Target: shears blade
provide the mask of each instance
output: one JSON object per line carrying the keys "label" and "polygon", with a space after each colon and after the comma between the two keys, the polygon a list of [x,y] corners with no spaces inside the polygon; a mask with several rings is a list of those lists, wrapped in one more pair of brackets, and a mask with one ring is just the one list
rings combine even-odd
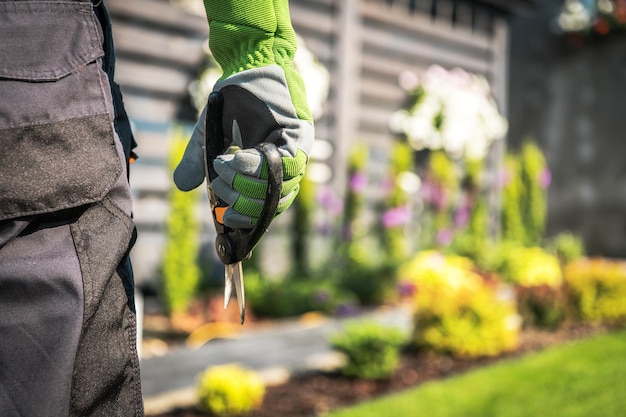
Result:
{"label": "shears blade", "polygon": [[238,263],[225,265],[225,278],[224,301],[224,307],[226,309],[232,296],[233,285],[234,286],[237,299],[238,308],[241,320],[241,324],[243,324],[245,319],[245,298],[243,278],[243,273],[242,262],[236,262]]}

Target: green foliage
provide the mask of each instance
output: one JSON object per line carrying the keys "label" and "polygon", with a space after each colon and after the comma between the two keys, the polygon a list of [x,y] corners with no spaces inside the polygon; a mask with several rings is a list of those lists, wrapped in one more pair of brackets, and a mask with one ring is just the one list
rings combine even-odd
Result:
{"label": "green foliage", "polygon": [[347,356],[347,363],[342,367],[341,371],[345,376],[368,379],[385,379],[390,377],[398,366],[400,349],[407,341],[406,335],[398,329],[390,327],[371,321],[364,322],[354,322],[347,325],[342,333],[335,334],[330,339],[331,346]]}
{"label": "green foliage", "polygon": [[456,192],[460,186],[460,173],[455,163],[442,151],[435,151],[430,154],[429,166],[433,181],[440,185],[450,193]]}
{"label": "green foliage", "polygon": [[484,159],[453,159],[440,150],[430,154],[422,190],[422,197],[425,209],[422,216],[420,241],[422,248],[429,249],[435,248],[448,253],[466,256],[478,262],[487,255],[491,241],[489,219],[489,209],[484,178]]}
{"label": "green foliage", "polygon": [[376,239],[371,236],[365,213],[366,205],[366,199],[365,194],[367,183],[366,169],[369,156],[368,146],[362,145],[354,148],[350,157],[348,173],[349,182],[345,199],[342,237],[332,258],[322,274],[336,284],[342,292],[353,294],[357,297],[360,304],[368,305],[382,302],[394,286],[393,260],[385,258],[385,252],[378,245]]}
{"label": "green foliage", "polygon": [[583,257],[585,254],[585,248],[582,238],[571,233],[565,232],[557,235],[549,241],[548,246],[553,253],[560,259],[563,265]]}
{"label": "green foliage", "polygon": [[544,235],[547,211],[547,199],[545,189],[546,184],[542,184],[542,175],[546,173],[547,166],[545,158],[541,150],[534,142],[527,141],[523,144],[520,156],[520,175],[524,184],[524,194],[521,201],[522,209],[526,231],[526,245],[540,245]]}
{"label": "green foliage", "polygon": [[515,348],[518,342],[519,332],[519,321],[514,298],[511,292],[486,281],[474,272],[474,265],[469,259],[456,256],[445,256],[436,252],[423,252],[401,268],[400,273],[402,279],[414,282],[418,289],[415,301],[414,341],[417,346],[461,357],[493,356]]}
{"label": "green foliage", "polygon": [[525,226],[523,220],[521,203],[524,193],[524,185],[521,176],[519,175],[520,167],[518,159],[513,155],[509,154],[505,158],[504,166],[506,181],[502,194],[503,198],[502,207],[502,236],[504,240],[523,243],[526,241]]}
{"label": "green foliage", "polygon": [[338,268],[331,276],[335,276],[335,281],[341,289],[355,295],[361,305],[379,305],[390,299],[395,290],[396,278],[396,266],[395,262],[385,262],[378,264],[372,264],[364,262],[350,262],[349,269]]}
{"label": "green foliage", "polygon": [[457,234],[451,244],[442,250],[444,253],[462,256],[471,259],[478,267],[487,270],[491,269],[485,266],[493,262],[495,243],[487,236],[488,226],[487,228],[488,216],[486,201],[480,200],[476,205],[473,212],[468,229]]}
{"label": "green foliage", "polygon": [[297,275],[303,278],[309,278],[310,272],[308,254],[308,240],[311,234],[312,216],[313,209],[315,202],[315,184],[305,175],[300,183],[300,190],[294,205],[293,227],[291,229],[292,233],[294,269],[297,271]]}
{"label": "green foliage", "polygon": [[[195,212],[199,196],[198,189],[183,193],[173,186],[168,195],[169,211],[166,227],[166,241],[162,264],[162,300],[168,312],[172,314],[186,311],[197,292],[201,277],[197,261],[200,238],[200,225]],[[180,129],[172,137],[171,148],[168,160],[168,166],[172,172],[180,160],[187,144],[187,138]]]}
{"label": "green foliage", "polygon": [[365,195],[364,193],[367,180],[365,172],[369,156],[369,148],[365,145],[359,145],[354,148],[350,156],[348,164],[348,176],[349,182],[346,193],[344,207],[344,217],[343,222],[345,234],[349,242],[354,240],[353,237],[358,236],[366,232],[362,223],[365,206]]}
{"label": "green foliage", "polygon": [[354,295],[342,290],[332,281],[319,279],[303,280],[299,277],[291,276],[280,279],[271,280],[263,277],[258,272],[246,273],[246,299],[255,316],[276,318],[291,317],[313,311],[322,312],[328,314],[335,314],[340,309],[358,304]]}
{"label": "green foliage", "polygon": [[438,246],[443,246],[441,241],[438,242],[437,236],[438,232],[451,229],[453,216],[452,204],[460,188],[462,176],[458,166],[442,151],[431,152],[429,168],[434,186],[439,194],[432,203],[434,207],[434,212],[433,225],[435,229],[432,235],[432,239],[434,243],[433,247]]}
{"label": "green foliage", "polygon": [[622,324],[626,322],[626,272],[626,263],[605,259],[597,258],[595,259],[583,259],[567,264],[564,269],[564,277],[572,303],[579,318],[586,321],[603,322],[614,324]]}
{"label": "green foliage", "polygon": [[547,194],[546,189],[549,184],[549,172],[544,155],[536,144],[528,140],[524,144],[519,154],[509,153],[505,159],[505,172],[506,182],[503,191],[502,229],[504,239],[514,241],[527,246],[536,246],[542,243],[545,227],[547,212]]}
{"label": "green foliage", "polygon": [[482,178],[484,169],[484,160],[469,160],[466,164],[465,186],[467,191],[468,208],[471,212],[467,229],[467,234],[473,237],[477,243],[490,241],[489,230],[489,211]]}
{"label": "green foliage", "polygon": [[265,387],[263,382],[257,374],[238,365],[222,365],[209,368],[199,376],[197,386],[198,404],[201,409],[220,417],[227,417],[240,416],[248,413],[261,405],[265,394]]}
{"label": "green foliage", "polygon": [[[393,262],[400,262],[406,259],[409,255],[409,247],[405,230],[408,217],[410,213],[409,202],[410,195],[402,188],[401,180],[403,175],[413,171],[413,148],[405,141],[395,141],[392,148],[388,171],[390,185],[390,189],[384,199],[383,206],[382,248],[385,254],[385,258]],[[390,217],[396,216],[396,220]],[[406,217],[403,219],[399,218],[402,216]]]}

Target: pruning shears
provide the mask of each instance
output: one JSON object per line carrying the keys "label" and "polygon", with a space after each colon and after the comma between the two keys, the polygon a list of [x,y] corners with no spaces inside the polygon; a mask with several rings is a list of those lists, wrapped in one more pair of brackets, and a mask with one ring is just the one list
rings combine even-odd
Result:
{"label": "pruning shears", "polygon": [[268,167],[268,185],[264,206],[257,224],[251,229],[231,228],[223,224],[223,216],[229,205],[216,196],[210,187],[210,183],[217,177],[213,164],[214,160],[228,149],[231,144],[225,142],[222,127],[223,96],[218,92],[214,92],[209,95],[205,125],[205,165],[207,180],[207,188],[213,218],[217,234],[215,245],[218,257],[225,266],[224,308],[228,307],[234,285],[242,325],[245,319],[245,296],[243,278],[242,260],[247,259],[251,256],[252,251],[266,232],[275,216],[279,203],[282,186],[283,174],[281,154],[273,143],[264,142],[255,146],[267,161]]}

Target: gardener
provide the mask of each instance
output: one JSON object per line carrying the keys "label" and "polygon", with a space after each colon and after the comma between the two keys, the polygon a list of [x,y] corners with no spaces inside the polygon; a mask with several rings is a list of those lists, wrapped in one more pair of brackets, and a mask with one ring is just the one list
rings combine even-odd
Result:
{"label": "gardener", "polygon": [[[134,238],[127,168],[134,142],[118,88],[113,81],[114,61],[109,21],[102,1],[81,0],[65,1],[0,0],[0,135],[3,147],[0,156],[0,416],[137,416],[143,414],[136,347],[132,273],[128,254]],[[225,98],[223,122],[225,136],[242,150],[215,163],[219,178],[211,185],[217,195],[232,205],[223,221],[233,227],[252,227],[263,202],[262,181],[263,164],[257,152],[248,148],[261,141],[272,141],[282,150],[285,178],[281,210],[288,208],[296,194],[314,135],[301,81],[290,64],[295,50],[295,36],[290,23],[287,0],[227,0],[205,2],[211,30],[210,45],[225,74],[216,86]],[[176,186],[184,190],[195,188],[204,180],[201,119],[175,175]]]}

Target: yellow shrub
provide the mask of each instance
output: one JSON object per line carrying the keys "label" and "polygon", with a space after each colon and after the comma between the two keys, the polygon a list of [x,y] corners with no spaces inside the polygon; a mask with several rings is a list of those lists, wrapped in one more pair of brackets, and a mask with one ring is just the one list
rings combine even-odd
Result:
{"label": "yellow shrub", "polygon": [[239,416],[247,413],[261,405],[265,392],[265,387],[263,382],[257,374],[238,365],[222,365],[209,368],[200,375],[197,386],[199,408],[221,417]]}
{"label": "yellow shrub", "polygon": [[476,288],[482,285],[482,278],[476,274],[472,272],[473,264],[470,259],[457,256],[446,256],[436,251],[424,251],[399,268],[399,279],[417,284],[418,290],[429,287],[440,287],[449,288],[452,292],[464,288]]}
{"label": "yellow shrub", "polygon": [[564,275],[569,293],[580,319],[591,321],[600,321],[612,323],[624,322],[626,318],[626,263],[612,260],[596,258],[597,259],[582,259],[567,264],[564,269]]}
{"label": "yellow shrub", "polygon": [[507,280],[516,284],[527,287],[546,285],[556,288],[562,285],[563,279],[559,259],[539,247],[517,247],[510,250],[505,257],[503,268],[503,274]]}
{"label": "yellow shrub", "polygon": [[455,256],[446,257],[436,252],[424,252],[416,257],[401,269],[401,278],[416,283],[417,289],[415,298],[416,306],[414,329],[414,341],[419,346],[461,357],[492,356],[515,348],[518,343],[520,327],[520,319],[517,313],[515,300],[512,291],[506,291],[504,287],[487,282],[473,271],[474,266],[469,259]]}

